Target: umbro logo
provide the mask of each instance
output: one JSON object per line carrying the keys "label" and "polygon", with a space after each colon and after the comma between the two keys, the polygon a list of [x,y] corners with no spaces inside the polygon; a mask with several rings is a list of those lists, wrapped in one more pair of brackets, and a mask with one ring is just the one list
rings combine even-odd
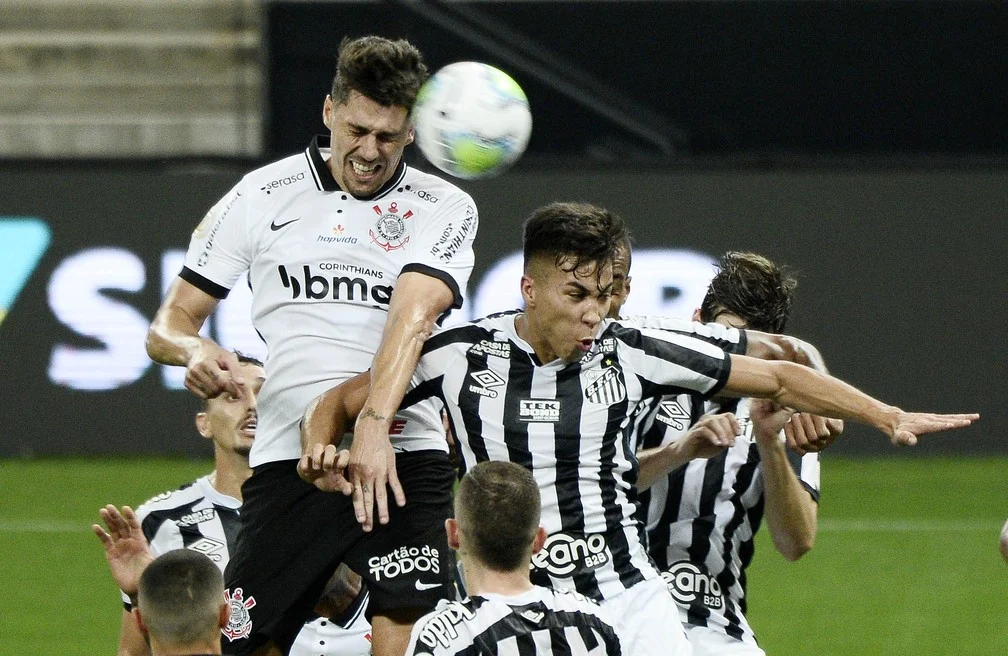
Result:
{"label": "umbro logo", "polygon": [[301,216],[283,223],[277,224],[275,220],[271,221],[270,227],[271,231],[277,231],[296,221],[300,220]]}

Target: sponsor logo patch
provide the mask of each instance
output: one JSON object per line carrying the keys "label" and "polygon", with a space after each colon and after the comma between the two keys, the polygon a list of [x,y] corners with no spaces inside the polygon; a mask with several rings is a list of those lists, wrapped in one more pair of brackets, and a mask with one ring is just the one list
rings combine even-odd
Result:
{"label": "sponsor logo patch", "polygon": [[439,645],[446,649],[459,634],[456,627],[464,621],[475,619],[475,614],[465,606],[457,602],[449,604],[424,623],[419,633],[418,642],[434,651]]}
{"label": "sponsor logo patch", "polygon": [[420,547],[401,547],[384,556],[374,556],[369,559],[368,564],[371,574],[377,582],[386,579],[390,579],[416,572],[430,572],[436,574],[440,572],[439,554],[437,549],[427,545]]}
{"label": "sponsor logo patch", "polygon": [[243,598],[243,588],[235,588],[233,595],[229,589],[225,589],[225,599],[230,609],[230,614],[228,624],[220,630],[231,642],[248,637],[252,629],[252,623],[249,610],[256,605],[254,597]]}
{"label": "sponsor logo patch", "polygon": [[491,370],[487,369],[482,371],[472,372],[470,376],[474,383],[469,386],[469,391],[490,398],[498,398],[498,393],[495,388],[502,386],[506,383],[500,376]]}
{"label": "sponsor logo patch", "polygon": [[525,400],[520,400],[519,409],[519,420],[523,422],[540,422],[553,423],[560,420],[560,412],[561,404],[560,400],[542,400],[529,399]]}
{"label": "sponsor logo patch", "polygon": [[677,430],[684,430],[688,427],[690,419],[690,413],[686,411],[682,404],[677,400],[667,400],[661,402],[659,406],[659,410],[655,417],[656,420]]}
{"label": "sponsor logo patch", "polygon": [[704,570],[689,561],[680,561],[675,563],[661,575],[675,601],[681,606],[689,606],[697,604],[701,604],[711,609],[720,610],[724,608],[724,600],[721,587],[717,580]]}
{"label": "sponsor logo patch", "polygon": [[177,525],[181,527],[186,527],[204,522],[213,520],[217,516],[215,508],[207,508],[185,515],[178,520]]}
{"label": "sponsor logo patch", "polygon": [[548,537],[542,549],[532,557],[533,568],[543,569],[554,576],[569,576],[577,570],[595,569],[611,561],[611,555],[602,534],[592,534],[576,537],[562,533],[555,533]]}
{"label": "sponsor logo patch", "polygon": [[473,344],[467,351],[468,354],[479,355],[490,355],[507,359],[510,358],[510,343],[506,342],[500,342],[488,340],[482,340],[476,344]]}
{"label": "sponsor logo patch", "polygon": [[215,562],[219,563],[223,558],[226,551],[226,543],[212,538],[204,537],[186,546],[188,549],[202,553]]}
{"label": "sponsor logo patch", "polygon": [[303,171],[293,175],[271,181],[261,187],[260,190],[265,192],[268,195],[274,190],[296,183],[305,179],[305,172]]}

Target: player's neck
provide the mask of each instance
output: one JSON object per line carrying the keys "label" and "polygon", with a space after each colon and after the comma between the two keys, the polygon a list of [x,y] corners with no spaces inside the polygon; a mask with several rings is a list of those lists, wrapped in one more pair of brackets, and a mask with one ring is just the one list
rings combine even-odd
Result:
{"label": "player's neck", "polygon": [[471,596],[489,593],[507,596],[513,596],[521,594],[533,588],[528,575],[528,569],[524,568],[515,571],[505,572],[490,570],[468,559],[463,559],[462,568],[464,574],[466,593]]}
{"label": "player's neck", "polygon": [[220,645],[218,641],[208,641],[205,643],[195,643],[185,646],[165,646],[158,644],[155,640],[151,640],[151,652],[153,656],[207,656],[218,655],[222,654]]}
{"label": "player's neck", "polygon": [[532,348],[539,361],[543,363],[548,363],[558,359],[557,354],[552,350],[544,337],[538,333],[534,325],[529,319],[528,312],[516,315],[514,322],[516,334]]}
{"label": "player's neck", "polygon": [[247,458],[233,453],[228,454],[218,453],[215,458],[216,469],[211,476],[211,484],[218,492],[242,501],[241,486],[251,475],[252,471],[248,464]]}

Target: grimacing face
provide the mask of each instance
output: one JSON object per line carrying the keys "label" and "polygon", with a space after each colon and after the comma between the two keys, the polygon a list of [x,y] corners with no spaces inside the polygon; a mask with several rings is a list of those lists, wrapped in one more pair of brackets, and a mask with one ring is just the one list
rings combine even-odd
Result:
{"label": "grimacing face", "polygon": [[370,196],[379,190],[393,175],[402,157],[404,149],[414,140],[414,131],[409,119],[409,108],[401,106],[384,106],[356,91],[351,91],[345,103],[336,104],[330,95],[325,100],[322,118],[331,131],[331,158],[329,165],[335,179],[345,191],[359,197]]}
{"label": "grimacing face", "polygon": [[595,263],[586,264],[566,272],[566,265],[557,267],[551,255],[535,259],[522,279],[522,291],[526,306],[525,314],[526,334],[519,333],[533,347],[544,364],[560,358],[568,362],[576,362],[589,351],[608,312],[613,281],[612,263],[606,263],[599,272]]}
{"label": "grimacing face", "polygon": [[247,456],[255,439],[257,424],[257,396],[265,379],[265,373],[262,367],[249,363],[240,363],[239,368],[245,380],[240,397],[223,394],[207,401],[205,411],[201,413],[204,417],[200,432],[206,437],[212,439],[218,448]]}

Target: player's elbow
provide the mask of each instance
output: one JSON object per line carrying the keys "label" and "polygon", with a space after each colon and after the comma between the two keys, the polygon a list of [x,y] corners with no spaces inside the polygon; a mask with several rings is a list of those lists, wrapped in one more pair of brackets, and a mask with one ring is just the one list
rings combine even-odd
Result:
{"label": "player's elbow", "polygon": [[792,562],[796,562],[813,548],[814,544],[814,536],[803,536],[795,539],[788,540],[783,544],[775,544],[776,548],[787,561]]}

